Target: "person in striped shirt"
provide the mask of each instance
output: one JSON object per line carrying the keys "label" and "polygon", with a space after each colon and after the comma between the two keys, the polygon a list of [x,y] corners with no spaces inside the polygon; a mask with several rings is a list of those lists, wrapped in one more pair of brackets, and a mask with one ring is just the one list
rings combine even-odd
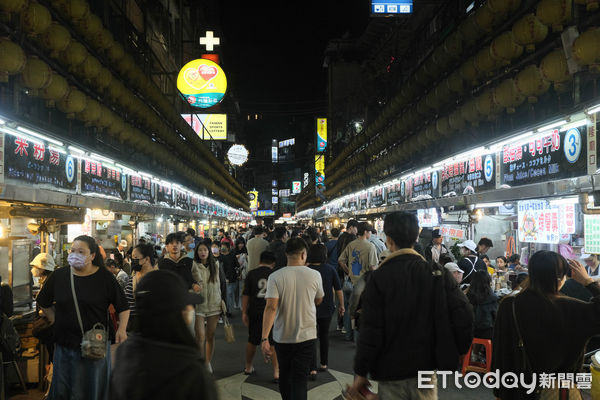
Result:
{"label": "person in striped shirt", "polygon": [[130,316],[127,331],[133,331],[136,323],[136,303],[134,294],[139,280],[147,273],[155,269],[154,249],[151,244],[139,244],[133,249],[131,262],[132,272],[132,276],[125,288],[125,293],[130,309]]}

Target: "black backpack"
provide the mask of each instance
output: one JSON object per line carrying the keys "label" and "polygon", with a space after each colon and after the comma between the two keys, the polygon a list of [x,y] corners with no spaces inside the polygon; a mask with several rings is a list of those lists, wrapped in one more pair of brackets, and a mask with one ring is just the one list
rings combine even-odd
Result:
{"label": "black backpack", "polygon": [[0,314],[0,348],[4,361],[15,360],[20,349],[21,345],[20,341],[20,337],[14,326],[13,322],[9,317],[4,314]]}

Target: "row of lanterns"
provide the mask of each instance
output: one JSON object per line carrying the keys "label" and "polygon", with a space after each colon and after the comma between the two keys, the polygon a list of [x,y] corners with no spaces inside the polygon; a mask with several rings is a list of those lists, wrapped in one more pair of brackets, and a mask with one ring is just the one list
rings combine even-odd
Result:
{"label": "row of lanterns", "polygon": [[[110,32],[103,28],[100,18],[90,12],[87,2],[83,0],[67,0],[52,3],[60,13],[69,18],[78,32],[99,51],[104,52],[107,58],[116,68],[135,88],[148,97],[188,140],[197,144],[197,148],[204,152],[204,157],[199,157],[189,146],[182,149],[179,139],[152,109],[128,89],[95,57],[89,53],[83,44],[72,38],[68,29],[52,20],[50,11],[41,4],[14,0],[0,0],[0,11],[20,13],[22,29],[50,52],[51,56],[57,59],[77,76],[94,87],[99,92],[105,92],[108,98],[141,121],[143,125],[155,132],[166,142],[184,151],[187,158],[197,164],[197,168],[216,180],[221,180],[224,174],[241,195],[231,196],[211,181],[201,177],[190,169],[190,177],[196,177],[195,182],[233,203],[245,207],[245,195],[237,183],[225,170],[221,176],[214,166],[219,164],[193,131],[168,102],[151,80],[147,79],[130,55],[126,55],[122,46],[114,41]],[[147,136],[123,121],[123,119],[96,101],[88,98],[80,91],[68,85],[66,79],[53,71],[45,62],[34,57],[26,57],[21,48],[10,40],[2,39],[0,43],[0,80],[6,81],[9,75],[20,73],[25,87],[31,89],[32,93],[46,99],[48,106],[56,106],[70,117],[75,117],[90,125],[94,125],[125,142],[149,152],[163,162],[172,161],[178,169],[187,168],[181,160],[165,152]],[[206,158],[215,160],[209,165]]]}
{"label": "row of lanterns", "polygon": [[[525,46],[529,52],[549,34],[547,24],[558,30],[571,16],[572,3],[566,0],[542,0],[537,7],[536,15],[528,14],[513,24],[512,30],[503,33],[463,64],[408,110],[403,111],[403,116],[385,130],[366,149],[371,158],[408,133],[422,118],[436,114],[465,91],[465,85],[474,85],[479,79],[489,77],[491,72],[521,56]],[[465,127],[465,121],[475,124],[482,119],[481,115],[494,117],[505,108],[510,113],[526,99],[534,103],[539,96],[548,90],[551,81],[558,92],[568,90],[571,78],[563,51],[556,50],[544,58],[539,68],[534,65],[527,67],[512,80],[506,80],[497,87],[483,92],[478,98],[467,101],[463,107],[429,125],[428,130],[430,139],[436,134],[446,134]],[[365,134],[356,137],[330,165],[326,175],[331,182],[341,175],[340,169],[335,167],[350,154],[363,145],[373,133],[380,132],[392,115],[399,112],[408,97],[415,94],[424,82],[418,71],[367,130]],[[468,43],[478,40],[482,34],[494,26],[493,18],[483,18],[482,15],[490,14],[490,10],[512,10],[516,3],[507,0],[489,1],[467,19],[459,28],[459,32],[451,35],[433,54],[439,54],[441,49],[454,48],[459,57],[461,51],[456,34]],[[600,62],[598,29],[590,29],[574,41],[572,54],[581,66],[594,66]],[[371,164],[367,169],[368,174],[390,167],[392,157],[388,156],[386,160]],[[480,28],[476,30],[464,28],[473,24]],[[588,0],[587,7],[594,10],[594,3]],[[427,136],[420,134],[422,144],[427,141]],[[433,57],[442,65],[443,56]],[[421,70],[426,70],[427,60]]]}

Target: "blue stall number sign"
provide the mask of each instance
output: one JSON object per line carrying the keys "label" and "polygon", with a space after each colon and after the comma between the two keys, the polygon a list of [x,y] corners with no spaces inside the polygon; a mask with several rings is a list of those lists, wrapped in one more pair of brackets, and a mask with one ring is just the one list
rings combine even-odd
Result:
{"label": "blue stall number sign", "polygon": [[411,14],[413,11],[413,4],[412,0],[406,0],[402,1],[396,0],[372,0],[372,14],[376,15],[405,14]]}

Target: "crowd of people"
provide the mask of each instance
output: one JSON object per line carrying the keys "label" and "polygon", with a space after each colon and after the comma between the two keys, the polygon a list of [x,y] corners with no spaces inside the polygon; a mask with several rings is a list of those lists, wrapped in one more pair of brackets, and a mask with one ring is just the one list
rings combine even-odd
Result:
{"label": "crowd of people", "polygon": [[[414,214],[397,212],[386,215],[381,237],[368,223],[351,220],[345,226],[327,231],[314,227],[291,229],[282,225],[274,229],[261,226],[241,233],[220,231],[214,239],[198,237],[193,229],[168,234],[162,247],[144,240],[132,247],[122,240],[108,258],[90,236],[79,236],[72,242],[67,268],[57,268],[47,253],[38,254],[31,264],[41,288],[36,300],[40,315],[53,331],[44,341],[51,353],[53,376],[48,395],[49,399],[213,399],[218,397],[211,376],[217,324],[239,309],[248,332],[243,373],[253,374],[257,347],[273,368],[273,377],[283,399],[307,399],[307,382],[328,369],[330,327],[334,316],[346,340],[355,342],[354,381],[346,393],[347,398],[371,397],[369,378],[377,381],[379,399],[437,399],[437,385],[426,389],[417,387],[418,370],[456,370],[475,338],[492,339],[493,356],[474,349],[471,356],[475,361],[492,356],[493,366],[503,372],[577,373],[581,368],[583,352],[590,337],[600,334],[600,287],[593,278],[600,272],[597,255],[582,255],[585,265],[550,251],[537,251],[524,266],[517,257],[498,257],[494,267],[485,254],[494,244],[487,238],[459,243],[459,259],[444,245],[439,230],[433,230],[431,243],[424,248],[417,243],[421,230]],[[496,389],[496,396],[504,400],[527,398],[522,387]],[[500,294],[493,280],[514,270],[510,294]],[[525,343],[529,367],[525,368],[518,344]],[[111,376],[111,347],[116,347],[114,371]]]}

